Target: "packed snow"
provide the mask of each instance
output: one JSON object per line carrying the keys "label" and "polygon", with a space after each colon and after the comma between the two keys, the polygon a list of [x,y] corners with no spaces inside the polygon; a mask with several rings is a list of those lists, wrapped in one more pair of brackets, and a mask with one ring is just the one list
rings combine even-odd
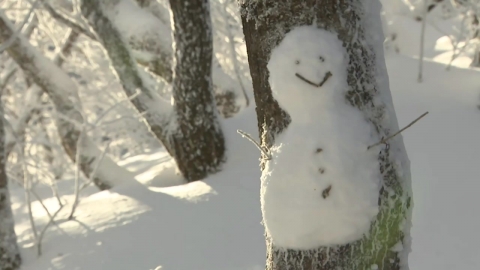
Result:
{"label": "packed snow", "polygon": [[334,34],[313,26],[302,26],[291,30],[273,51],[268,66],[273,95],[283,109],[291,116],[292,122],[280,137],[278,137],[271,151],[272,159],[268,161],[262,176],[261,200],[265,226],[275,245],[279,247],[305,249],[338,244],[344,244],[360,238],[369,230],[371,222],[378,212],[378,197],[380,186],[380,178],[377,156],[377,151],[368,151],[367,147],[375,142],[371,135],[372,127],[363,117],[361,112],[348,104],[345,95],[347,90],[346,73],[348,58],[342,44]]}

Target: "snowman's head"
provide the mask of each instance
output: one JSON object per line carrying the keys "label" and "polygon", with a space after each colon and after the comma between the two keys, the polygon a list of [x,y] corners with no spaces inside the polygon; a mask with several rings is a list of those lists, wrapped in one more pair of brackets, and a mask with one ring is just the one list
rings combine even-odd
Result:
{"label": "snowman's head", "polygon": [[343,99],[347,84],[346,79],[347,54],[340,40],[332,33],[314,26],[300,26],[290,31],[277,47],[273,49],[268,66],[270,76],[269,80],[274,97],[283,109],[287,111],[294,120],[314,108],[322,107],[340,98]]}

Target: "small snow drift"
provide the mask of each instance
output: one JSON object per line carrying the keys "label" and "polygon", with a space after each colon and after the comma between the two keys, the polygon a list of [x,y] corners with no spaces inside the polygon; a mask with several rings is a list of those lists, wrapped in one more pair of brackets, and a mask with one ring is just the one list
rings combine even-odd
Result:
{"label": "small snow drift", "polygon": [[367,146],[376,142],[372,136],[373,128],[364,118],[361,112],[347,103],[345,95],[348,88],[346,69],[348,58],[340,40],[332,33],[312,26],[303,26],[293,29],[273,51],[268,66],[273,95],[280,105],[292,117],[292,122],[285,132],[279,136],[271,150],[272,160],[268,161],[262,176],[261,199],[264,222],[268,233],[277,247],[301,249],[311,249],[321,246],[344,244],[358,239],[369,230],[371,222],[378,212],[378,199],[381,179],[377,157],[377,151],[367,151]]}

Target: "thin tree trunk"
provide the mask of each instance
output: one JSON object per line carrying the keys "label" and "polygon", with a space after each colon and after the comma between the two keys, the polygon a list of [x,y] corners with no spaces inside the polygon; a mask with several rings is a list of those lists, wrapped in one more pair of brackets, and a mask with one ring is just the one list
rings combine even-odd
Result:
{"label": "thin tree trunk", "polygon": [[132,103],[140,113],[146,113],[144,117],[152,132],[164,145],[176,162],[180,171],[187,181],[193,181],[203,179],[209,174],[218,171],[225,158],[224,137],[219,125],[212,92],[211,73],[212,51],[212,37],[208,1],[171,1],[175,29],[174,33],[175,45],[175,66],[172,79],[174,105],[160,98],[157,93],[150,88],[134,61],[128,48],[123,41],[119,32],[104,13],[100,1],[89,1],[83,0],[81,6],[82,12],[96,32],[105,48],[127,95],[131,96],[137,94],[136,98],[132,99]]}
{"label": "thin tree trunk", "polygon": [[[338,0],[294,0],[278,1],[272,0],[260,1],[246,0],[241,2],[242,19],[254,91],[259,129],[263,146],[268,149],[274,144],[276,136],[289,126],[290,119],[287,113],[282,110],[272,96],[267,65],[273,48],[279,44],[287,33],[297,26],[315,24],[320,28],[337,34],[349,56],[347,71],[347,82],[349,86],[345,99],[362,114],[373,126],[379,139],[396,131],[398,127],[389,94],[388,83],[382,51],[378,49],[382,42],[379,5],[378,1]],[[407,266],[406,255],[409,251],[409,235],[411,207],[411,195],[408,162],[401,158],[406,156],[402,140],[398,137],[390,142],[389,147],[382,147],[378,154],[379,168],[384,180],[379,195],[379,213],[372,223],[369,234],[361,239],[344,245],[322,246],[312,250],[297,250],[274,246],[271,237],[267,235],[267,270],[307,270],[368,269],[397,270]],[[367,17],[373,17],[378,25],[367,25]],[[403,250],[394,248],[403,246]]]}
{"label": "thin tree trunk", "polygon": [[423,8],[424,8],[422,15],[423,16],[422,21],[421,31],[420,42],[419,62],[419,65],[418,82],[422,82],[423,80],[423,64],[424,60],[425,40],[425,36],[427,20],[428,11],[427,6],[428,4],[426,0]]}
{"label": "thin tree trunk", "polygon": [[21,264],[21,259],[17,243],[16,235],[14,229],[14,221],[8,189],[8,181],[6,173],[5,143],[5,135],[3,115],[3,109],[0,103],[0,115],[2,119],[0,119],[0,269],[5,270],[14,270],[19,268]]}
{"label": "thin tree trunk", "polygon": [[473,60],[470,66],[475,67],[479,67],[480,65],[480,44],[478,44],[480,41],[480,25],[479,27],[480,22],[478,17],[475,13],[473,16],[472,22],[472,26],[474,29],[473,34],[471,39],[476,39],[477,41],[477,45],[474,51],[476,51],[474,53]]}
{"label": "thin tree trunk", "polygon": [[[118,166],[113,160],[106,158],[99,160],[101,152],[91,140],[86,139],[81,149],[77,149],[77,143],[84,121],[83,117],[77,105],[71,99],[76,100],[76,86],[71,80],[66,73],[30,45],[30,43],[19,35],[7,50],[9,54],[22,69],[28,77],[32,78],[35,83],[46,93],[52,101],[57,111],[56,123],[61,142],[68,156],[75,163],[76,151],[82,150],[81,159],[79,163],[83,173],[88,178],[92,178],[97,186],[102,190],[107,189],[117,184],[134,181],[133,175],[126,170]],[[14,30],[4,13],[0,11],[0,42],[7,40],[12,36]],[[91,176],[97,162],[103,162],[95,176]],[[59,59],[57,63],[62,63]]]}

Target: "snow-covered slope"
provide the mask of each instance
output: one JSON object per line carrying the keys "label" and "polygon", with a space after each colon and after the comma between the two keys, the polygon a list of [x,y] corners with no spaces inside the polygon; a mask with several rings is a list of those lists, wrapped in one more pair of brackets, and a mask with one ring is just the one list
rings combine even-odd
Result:
{"label": "snow-covered slope", "polygon": [[[159,175],[154,182],[143,181],[150,186],[127,186],[87,196],[94,190],[87,190],[77,211],[77,221],[66,221],[67,209],[60,212],[58,225],[50,228],[44,240],[43,255],[37,259],[33,248],[22,190],[12,187],[12,194],[17,224],[16,228],[24,260],[23,270],[63,269],[68,270],[123,270],[154,269],[159,266],[167,270],[242,270],[263,269],[265,254],[259,195],[260,186],[259,153],[255,147],[235,133],[236,128],[257,135],[254,110],[250,108],[224,123],[229,144],[229,160],[224,171],[205,181],[176,187],[158,188],[163,178],[170,185],[177,181],[169,166],[159,169],[166,159],[161,152],[123,162],[126,167],[148,175],[148,165]],[[404,126],[427,110],[431,113],[403,134],[411,164],[415,204],[412,230],[413,244],[410,256],[410,268],[424,270],[479,269],[480,216],[477,209],[479,203],[480,177],[480,111],[477,107],[480,91],[480,71],[454,68],[445,72],[445,66],[437,63],[426,62],[424,84],[416,83],[416,60],[407,57],[388,55],[387,60],[393,96],[400,124]],[[48,221],[37,202],[34,206],[36,218]],[[71,183],[65,181],[59,186],[63,194],[71,194]],[[44,201],[52,211],[57,207],[54,198]],[[38,190],[45,198],[49,193]]]}
{"label": "snow-covered slope", "polygon": [[[258,137],[253,120],[255,116],[252,109],[225,123],[229,149],[229,163],[225,166],[225,170],[203,182],[197,182],[186,185],[165,188],[157,187],[158,181],[145,182],[150,188],[141,184],[125,186],[109,191],[97,193],[82,199],[74,221],[65,221],[68,211],[63,209],[59,216],[58,226],[52,226],[45,239],[43,247],[44,254],[39,259],[35,258],[36,251],[32,248],[31,234],[23,198],[23,192],[17,188],[13,189],[13,207],[16,215],[17,231],[25,260],[23,269],[28,270],[64,269],[117,270],[155,269],[161,265],[161,269],[190,270],[230,270],[261,269],[256,266],[263,265],[265,254],[265,246],[259,201],[260,186],[258,160],[259,152],[251,143],[236,134],[237,127]],[[162,153],[156,153],[151,156],[143,156],[145,164],[155,170],[166,161]],[[169,185],[180,179],[167,168],[159,173]],[[36,219],[48,220],[38,204],[34,204]],[[130,164],[135,162],[136,166],[124,165],[131,170],[138,169],[145,175],[145,168],[138,167],[139,159],[132,158]],[[57,206],[52,198],[44,201],[54,211]],[[64,190],[64,194],[71,193],[71,190]],[[69,187],[63,184],[60,189]],[[151,157],[156,158],[156,165]]]}
{"label": "snow-covered slope", "polygon": [[404,139],[411,164],[414,199],[413,224],[411,231],[413,244],[410,259],[411,269],[441,270],[456,269],[474,270],[480,268],[478,257],[480,253],[480,235],[477,230],[480,226],[480,215],[477,210],[480,200],[478,193],[480,189],[480,145],[477,140],[480,136],[480,111],[477,107],[480,95],[480,71],[454,68],[450,71],[445,71],[445,66],[437,63],[426,63],[425,70],[424,83],[416,84],[417,60],[397,56],[388,58],[388,66],[394,101],[401,126],[405,125],[425,111],[430,111],[429,115],[404,133]]}

